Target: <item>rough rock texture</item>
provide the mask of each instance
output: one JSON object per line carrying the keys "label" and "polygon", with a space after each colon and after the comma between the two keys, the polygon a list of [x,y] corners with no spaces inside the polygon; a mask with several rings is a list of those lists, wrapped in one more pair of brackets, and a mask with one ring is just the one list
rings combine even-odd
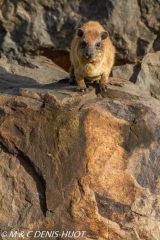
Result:
{"label": "rough rock texture", "polygon": [[78,0],[74,1],[60,0],[47,0],[43,1],[31,0],[33,1],[25,0],[18,1],[10,0],[2,0],[0,3],[0,49],[5,52],[9,50],[16,53],[21,52],[35,51],[41,47],[48,48],[52,47],[58,49],[65,49],[69,47],[75,31],[80,24],[88,20],[99,20],[109,32],[117,49],[117,60],[124,61],[133,61],[137,58],[140,58],[148,52],[160,50],[160,20],[159,18],[160,0],[132,0],[128,1],[124,0],[99,0],[98,2],[95,0],[90,1]]}
{"label": "rough rock texture", "polygon": [[[78,239],[121,240],[160,240],[160,167],[159,163],[160,153],[160,106],[159,101],[142,91],[131,82],[112,78],[107,93],[100,94],[97,84],[90,85],[87,93],[80,93],[76,91],[76,86],[70,86],[67,81],[65,73],[60,72],[59,79],[64,78],[58,82],[49,83],[48,76],[45,71],[46,66],[31,68],[22,66],[7,58],[6,62],[1,60],[0,64],[4,71],[0,73],[0,143],[1,147],[0,154],[0,174],[1,178],[0,185],[0,229],[7,231],[12,229],[35,230],[76,231],[81,230],[86,231],[85,237]],[[52,80],[58,79],[55,75],[56,70],[50,69],[53,73]],[[25,77],[22,70],[26,71],[28,75]],[[40,66],[35,61],[33,65]],[[12,71],[14,67],[16,76]],[[57,239],[68,239],[59,237]]]}
{"label": "rough rock texture", "polygon": [[140,62],[136,64],[128,64],[120,66],[117,66],[112,69],[112,74],[111,72],[112,77],[120,78],[128,80],[135,83],[140,87],[140,89],[147,91],[154,97],[160,100],[160,51],[159,51],[155,53],[150,53],[145,56],[142,60],[140,64]]}
{"label": "rough rock texture", "polygon": [[141,69],[137,77],[137,79],[136,84],[137,84],[144,90],[149,90],[152,96],[160,100],[160,51],[156,53],[151,53],[146,55],[143,59],[141,63]]}
{"label": "rough rock texture", "polygon": [[126,80],[128,80],[134,83],[136,83],[138,74],[140,70],[141,65],[139,64],[141,63],[137,63],[135,64],[126,64],[118,66],[115,66],[113,67],[110,75],[115,78],[120,78]]}

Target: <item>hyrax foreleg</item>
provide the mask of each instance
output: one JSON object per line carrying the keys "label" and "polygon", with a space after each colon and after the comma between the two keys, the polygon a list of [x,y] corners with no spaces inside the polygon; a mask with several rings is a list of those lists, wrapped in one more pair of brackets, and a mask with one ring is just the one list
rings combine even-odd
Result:
{"label": "hyrax foreleg", "polygon": [[101,76],[101,78],[99,82],[101,92],[102,91],[107,91],[107,86],[109,82],[109,76],[111,69],[111,67],[109,68],[104,69],[106,70]]}
{"label": "hyrax foreleg", "polygon": [[84,92],[82,91],[86,91],[86,85],[84,81],[84,77],[81,75],[77,74],[76,76],[76,80],[78,85],[78,90]]}
{"label": "hyrax foreleg", "polygon": [[69,70],[69,73],[70,77],[69,82],[70,84],[74,84],[76,81],[74,73],[74,68],[72,64]]}

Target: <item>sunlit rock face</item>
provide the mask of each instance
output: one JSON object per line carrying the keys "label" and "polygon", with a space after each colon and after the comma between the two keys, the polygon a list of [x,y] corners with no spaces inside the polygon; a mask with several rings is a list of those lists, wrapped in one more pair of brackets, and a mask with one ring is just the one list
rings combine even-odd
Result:
{"label": "sunlit rock face", "polygon": [[[51,48],[64,50],[69,48],[71,41],[76,30],[81,24],[89,20],[95,20],[100,22],[106,29],[109,32],[117,51],[116,60],[122,62],[133,62],[138,58],[142,58],[146,53],[160,50],[160,37],[159,6],[159,2],[155,0],[154,1],[136,0],[129,1],[121,0],[116,0],[98,1],[94,0],[89,2],[84,1],[48,0],[43,1],[29,0],[16,1],[8,0],[9,1],[2,0],[0,4],[0,45],[1,51],[6,52],[20,53],[23,54],[28,52],[32,53],[38,50],[46,49],[43,54],[51,58],[50,53],[46,50]],[[59,61],[57,56],[56,61]]]}
{"label": "sunlit rock face", "polygon": [[[158,101],[132,83],[121,79],[111,78],[107,92],[100,93],[98,83],[88,85],[88,92],[79,93],[75,85],[70,86],[67,77],[67,73],[24,58],[3,58],[0,62],[0,167],[0,176],[1,180],[0,189],[0,227],[1,231],[22,230],[41,231],[53,230],[58,231],[85,231],[85,235],[78,239],[95,239],[128,240],[143,239],[158,240],[160,236],[160,167],[159,163],[160,153],[160,105]],[[54,239],[63,239],[61,236]]]}

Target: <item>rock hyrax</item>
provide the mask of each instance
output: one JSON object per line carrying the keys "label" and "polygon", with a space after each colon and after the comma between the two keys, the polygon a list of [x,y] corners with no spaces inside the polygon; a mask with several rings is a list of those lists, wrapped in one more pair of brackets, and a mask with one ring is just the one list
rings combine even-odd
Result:
{"label": "rock hyrax", "polygon": [[70,83],[72,83],[76,80],[80,91],[86,91],[86,86],[84,80],[85,79],[92,81],[96,81],[99,80],[100,86],[101,91],[106,91],[107,87],[108,80],[111,69],[114,63],[115,49],[110,40],[108,32],[97,22],[93,21],[86,22],[81,28],[78,28],[74,37],[71,44],[71,48],[70,57],[71,61],[70,76]]}

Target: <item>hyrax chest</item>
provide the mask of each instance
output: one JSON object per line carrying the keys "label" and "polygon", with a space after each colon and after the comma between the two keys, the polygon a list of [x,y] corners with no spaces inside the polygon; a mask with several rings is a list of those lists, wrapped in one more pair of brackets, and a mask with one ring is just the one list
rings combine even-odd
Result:
{"label": "hyrax chest", "polygon": [[82,69],[81,67],[83,77],[89,80],[100,80],[101,78],[102,72],[103,74],[101,66],[98,64],[88,63],[84,65],[83,64]]}

